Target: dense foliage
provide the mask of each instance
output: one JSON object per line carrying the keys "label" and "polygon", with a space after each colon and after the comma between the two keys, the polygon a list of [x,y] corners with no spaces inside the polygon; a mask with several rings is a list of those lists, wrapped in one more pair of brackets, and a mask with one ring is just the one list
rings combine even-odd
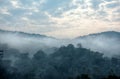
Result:
{"label": "dense foliage", "polygon": [[0,79],[119,79],[120,73],[120,58],[118,57],[114,57],[110,58],[104,57],[102,53],[94,52],[88,49],[84,48],[83,49],[81,45],[78,45],[80,46],[75,48],[72,44],[67,45],[69,46],[63,46],[56,50],[53,54],[47,55],[42,51],[41,50],[36,53],[31,57],[30,57],[28,53],[18,53],[20,52],[14,49],[10,49],[12,50],[8,52],[14,54],[13,59],[14,57],[14,61],[6,59],[4,59],[5,53],[9,53],[4,49],[3,50],[3,54],[1,54],[0,55],[0,77],[1,77]]}

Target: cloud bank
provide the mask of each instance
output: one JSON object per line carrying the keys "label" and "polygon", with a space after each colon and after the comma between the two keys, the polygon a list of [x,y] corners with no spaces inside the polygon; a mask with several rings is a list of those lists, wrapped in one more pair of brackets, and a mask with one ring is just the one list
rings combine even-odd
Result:
{"label": "cloud bank", "polygon": [[16,31],[20,31],[36,33],[49,35],[52,36],[59,38],[71,38],[76,37],[81,35],[85,35],[91,33],[99,32],[103,31],[112,30],[120,31],[120,1],[118,0],[0,0],[0,29]]}

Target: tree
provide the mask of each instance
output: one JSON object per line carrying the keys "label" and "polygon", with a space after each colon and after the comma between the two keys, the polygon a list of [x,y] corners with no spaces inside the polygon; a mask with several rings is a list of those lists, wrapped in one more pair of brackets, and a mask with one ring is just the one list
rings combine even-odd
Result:
{"label": "tree", "polygon": [[3,50],[0,50],[0,62],[2,60],[3,56]]}
{"label": "tree", "polygon": [[41,50],[39,50],[35,55],[34,53],[33,59],[38,60],[40,60],[46,57],[46,54]]}
{"label": "tree", "polygon": [[29,54],[27,53],[22,53],[22,55],[21,53],[19,57],[17,61],[16,59],[14,66],[17,70],[19,73],[24,74],[25,74],[31,71],[32,67],[33,66],[30,58],[29,59]]}
{"label": "tree", "polygon": [[82,74],[81,77],[81,79],[89,79],[91,78],[87,75],[89,74]]}
{"label": "tree", "polygon": [[110,75],[106,78],[102,78],[105,79],[120,79],[120,77],[119,77],[115,75]]}
{"label": "tree", "polygon": [[79,42],[77,45],[78,48],[82,48],[82,46]]}
{"label": "tree", "polygon": [[3,52],[3,50],[0,50],[0,79],[8,79],[8,74],[5,69],[2,65]]}

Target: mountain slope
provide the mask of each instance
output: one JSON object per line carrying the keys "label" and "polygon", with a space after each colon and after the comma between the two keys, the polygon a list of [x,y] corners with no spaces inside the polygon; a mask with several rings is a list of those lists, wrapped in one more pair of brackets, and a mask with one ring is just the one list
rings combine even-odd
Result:
{"label": "mountain slope", "polygon": [[110,56],[120,54],[120,48],[119,50],[120,44],[120,32],[110,31],[106,31],[108,32],[104,32],[93,34],[88,35],[84,36],[81,36],[74,39],[74,44],[76,44],[80,43],[84,46],[82,47],[89,48],[94,51],[97,51],[105,53],[106,56]]}
{"label": "mountain slope", "polygon": [[105,31],[107,32],[96,33],[83,36],[81,36],[74,39],[76,39],[88,37],[94,37],[105,36],[111,38],[117,38],[118,39],[119,38],[120,40],[120,32],[112,31]]}
{"label": "mountain slope", "polygon": [[0,30],[0,44],[7,44],[9,47],[17,49],[21,51],[22,52],[28,52],[32,54],[33,54],[37,51],[41,49],[42,50],[48,53],[52,53],[54,52],[53,50],[63,45],[67,45],[73,43],[71,44],[78,45],[76,44],[81,43],[84,48],[86,48],[90,49],[94,51],[98,51],[104,53],[106,57],[107,56],[111,56],[120,54],[120,48],[119,50],[120,44],[120,32],[110,31],[103,32],[99,33],[92,34],[78,37],[72,40],[66,39],[67,40],[62,40],[51,37],[46,36],[44,35],[36,34],[32,34],[21,32],[19,32],[15,31],[17,32],[10,31]]}
{"label": "mountain slope", "polygon": [[[48,36],[37,34],[32,33],[34,34],[31,33],[27,33],[15,31],[10,31],[4,30],[0,30],[0,34],[12,34],[21,36],[28,37],[32,37],[45,38],[45,37],[48,38],[48,37]],[[49,37],[49,38],[53,38],[51,37]]]}
{"label": "mountain slope", "polygon": [[7,44],[10,48],[14,48],[17,49],[22,52],[28,52],[33,54],[37,51],[40,50],[40,49],[45,51],[46,52],[53,52],[53,48],[57,46],[58,40],[55,38],[43,35],[37,34],[32,34],[21,32],[14,31],[10,31],[0,30],[0,44]]}

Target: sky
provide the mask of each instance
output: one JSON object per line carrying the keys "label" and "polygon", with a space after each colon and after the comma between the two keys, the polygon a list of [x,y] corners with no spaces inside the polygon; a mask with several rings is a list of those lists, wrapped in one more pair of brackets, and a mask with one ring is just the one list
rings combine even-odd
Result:
{"label": "sky", "polygon": [[58,38],[74,38],[74,37],[86,35],[92,33],[96,33],[106,31],[120,31],[120,0],[0,0],[0,29],[12,31],[20,31],[30,33],[35,33],[42,34],[55,37]]}

